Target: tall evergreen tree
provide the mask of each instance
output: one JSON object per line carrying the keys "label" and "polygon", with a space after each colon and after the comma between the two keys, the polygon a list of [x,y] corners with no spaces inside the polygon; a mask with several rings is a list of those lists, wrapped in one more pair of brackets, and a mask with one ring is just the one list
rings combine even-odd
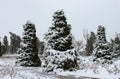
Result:
{"label": "tall evergreen tree", "polygon": [[111,59],[111,53],[110,55],[109,45],[106,39],[105,30],[104,26],[99,25],[98,27],[97,34],[96,44],[95,49],[95,54],[96,58],[102,58],[107,59]]}
{"label": "tall evergreen tree", "polygon": [[65,51],[72,48],[72,38],[70,33],[71,27],[69,24],[67,24],[66,18],[63,11],[61,10],[62,11],[58,11],[54,13],[53,18],[53,23],[52,24],[53,26],[49,28],[49,30],[45,37],[45,40],[47,40],[47,44],[51,47],[50,48],[56,49],[54,50]]}
{"label": "tall evergreen tree", "polygon": [[9,45],[8,41],[7,36],[4,36],[3,41],[4,52],[2,53],[7,53],[9,49]]}
{"label": "tall evergreen tree", "polygon": [[53,22],[52,24],[53,26],[49,28],[48,34],[47,32],[45,35],[44,41],[45,43],[45,50],[43,54],[46,58],[45,59],[46,66],[45,64],[46,70],[47,72],[51,71],[55,71],[53,70],[56,69],[60,68],[64,70],[71,70],[75,69],[78,65],[77,66],[76,56],[76,52],[73,48],[73,43],[72,36],[70,32],[71,30],[71,26],[68,24],[67,23],[66,18],[63,11],[61,10],[59,10],[55,12],[53,16]]}
{"label": "tall evergreen tree", "polygon": [[22,40],[19,51],[17,52],[21,55],[18,57],[18,61],[16,62],[18,65],[25,66],[30,66],[28,67],[33,66],[40,66],[41,64],[41,62],[38,56],[37,42],[36,31],[34,23],[33,25],[30,21],[26,21],[28,22],[23,26],[24,33],[23,34]]}

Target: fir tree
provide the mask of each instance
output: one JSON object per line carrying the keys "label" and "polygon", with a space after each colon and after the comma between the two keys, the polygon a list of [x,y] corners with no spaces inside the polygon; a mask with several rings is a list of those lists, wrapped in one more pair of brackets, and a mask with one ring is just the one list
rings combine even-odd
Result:
{"label": "fir tree", "polygon": [[18,61],[16,63],[22,66],[40,66],[41,64],[41,62],[38,56],[37,42],[36,31],[34,23],[33,25],[30,21],[26,21],[28,22],[23,26],[24,30],[23,28],[24,32],[23,35],[22,40],[19,51],[17,52],[21,55],[18,57]]}
{"label": "fir tree", "polygon": [[17,52],[17,51],[20,46],[21,38],[20,36],[15,34],[16,33],[9,32],[10,34],[10,42],[11,40],[10,45],[10,51],[12,54]]}
{"label": "fir tree", "polygon": [[9,46],[7,36],[4,36],[3,41],[3,46],[2,47],[4,48],[4,52],[2,53],[7,53],[9,49]]}
{"label": "fir tree", "polygon": [[95,40],[96,40],[96,37],[93,31],[92,33],[91,31],[90,35],[86,41],[87,41],[85,51],[87,56],[89,56],[93,53]]}
{"label": "fir tree", "polygon": [[77,56],[76,57],[76,52],[73,48],[73,42],[71,32],[70,34],[71,28],[69,24],[67,24],[66,18],[63,11],[61,10],[59,10],[55,12],[53,16],[53,22],[52,24],[53,26],[49,28],[49,30],[47,34],[46,32],[44,39],[45,45],[45,49],[43,54],[46,58],[45,57],[45,62],[46,64],[42,66],[46,67],[46,70],[47,72],[54,71],[54,69],[58,69],[60,68],[64,70],[73,70],[77,68],[78,67],[76,58]]}
{"label": "fir tree", "polygon": [[112,56],[115,58],[116,58],[120,57],[120,38],[118,34],[117,34],[115,38],[115,39],[112,40],[112,45],[111,43],[112,47],[112,51],[110,52],[112,52]]}
{"label": "fir tree", "polygon": [[96,44],[95,49],[95,54],[96,58],[102,58],[107,59],[111,59],[111,53],[110,55],[109,45],[106,39],[105,30],[104,26],[99,25],[98,27],[97,34]]}
{"label": "fir tree", "polygon": [[70,33],[71,27],[69,24],[67,24],[66,18],[63,11],[61,10],[56,12],[55,12],[53,16],[53,23],[52,24],[53,26],[49,28],[49,30],[45,37],[45,39],[47,42],[47,43],[50,47],[50,48],[61,51],[65,51],[72,48],[72,38]]}

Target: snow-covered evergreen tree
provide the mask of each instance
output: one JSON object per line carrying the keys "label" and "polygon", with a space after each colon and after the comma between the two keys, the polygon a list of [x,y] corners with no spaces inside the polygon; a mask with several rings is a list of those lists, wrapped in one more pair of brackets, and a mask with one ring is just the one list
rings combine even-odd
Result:
{"label": "snow-covered evergreen tree", "polygon": [[10,34],[10,53],[12,53],[12,54],[17,52],[18,48],[20,47],[21,37],[20,36],[15,34],[16,33],[9,32]]}
{"label": "snow-covered evergreen tree", "polygon": [[23,26],[24,30],[24,31],[21,44],[20,45],[20,50],[19,48],[18,53],[21,55],[16,59],[18,59],[16,63],[19,65],[24,66],[40,66],[41,64],[41,62],[38,56],[37,44],[37,40],[36,33],[35,25],[33,24],[29,21],[27,21],[27,23]]}
{"label": "snow-covered evergreen tree", "polygon": [[53,16],[53,23],[52,24],[53,26],[49,28],[48,34],[47,32],[45,38],[45,39],[47,42],[47,43],[50,47],[51,48],[55,50],[64,51],[65,51],[72,48],[72,38],[70,33],[71,27],[69,24],[67,24],[66,18],[63,11],[61,10],[56,12],[55,12]]}
{"label": "snow-covered evergreen tree", "polygon": [[59,68],[65,70],[72,70],[76,68],[77,66],[76,56],[76,52],[73,48],[73,45],[72,36],[70,32],[71,30],[71,28],[69,24],[67,24],[66,18],[64,14],[63,10],[59,10],[55,12],[53,16],[53,24],[52,24],[53,26],[49,28],[49,29],[48,33],[46,33],[44,38],[45,46],[45,50],[43,54],[45,57],[45,63],[46,64],[42,65],[46,67],[46,71],[48,72],[50,71],[54,71],[54,69],[58,69]]}
{"label": "snow-covered evergreen tree", "polygon": [[120,36],[117,34],[114,40],[112,40],[112,56],[116,58],[120,57]]}
{"label": "snow-covered evergreen tree", "polygon": [[95,54],[96,58],[110,59],[111,59],[111,55],[109,49],[109,45],[106,39],[105,30],[104,26],[99,25],[98,27],[97,34],[96,42],[95,49]]}

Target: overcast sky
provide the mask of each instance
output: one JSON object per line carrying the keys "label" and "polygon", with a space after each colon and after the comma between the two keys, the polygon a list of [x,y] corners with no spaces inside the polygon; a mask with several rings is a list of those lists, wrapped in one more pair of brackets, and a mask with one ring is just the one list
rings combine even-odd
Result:
{"label": "overcast sky", "polygon": [[70,25],[71,23],[72,29],[72,33],[75,37],[78,41],[79,40],[83,39],[83,30],[89,29],[88,30],[89,32],[92,31],[96,32],[97,28],[98,25],[102,25],[105,26],[107,35],[107,38],[112,38],[115,33],[116,32],[120,33],[120,0],[0,0],[0,36],[3,37],[3,35],[9,35],[9,32],[11,32],[15,33],[19,35],[22,35],[23,30],[22,25],[24,25],[25,24],[27,20],[31,20],[36,26],[37,31],[37,35],[40,39],[41,41],[43,38],[43,34],[47,32],[49,27],[52,25],[52,16],[55,11],[60,9],[64,9],[67,20]]}

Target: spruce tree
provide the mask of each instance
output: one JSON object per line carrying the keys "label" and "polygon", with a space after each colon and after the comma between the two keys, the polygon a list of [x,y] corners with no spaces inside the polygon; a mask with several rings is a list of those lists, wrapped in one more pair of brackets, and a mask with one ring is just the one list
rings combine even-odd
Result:
{"label": "spruce tree", "polygon": [[45,39],[50,47],[50,48],[60,51],[65,51],[72,48],[72,38],[70,33],[71,27],[69,24],[67,24],[66,18],[63,11],[61,9],[60,11],[56,11],[53,16],[53,23],[52,24],[53,26],[49,28],[49,30],[45,37]]}
{"label": "spruce tree", "polygon": [[115,38],[112,42],[112,54],[114,55],[111,55],[115,58],[116,58],[120,57],[120,38],[118,34],[117,34]]}
{"label": "spruce tree", "polygon": [[77,68],[78,67],[76,59],[77,55],[76,57],[76,52],[73,48],[73,46],[72,41],[73,43],[71,32],[70,33],[71,29],[71,26],[68,24],[67,23],[66,18],[64,14],[63,10],[59,10],[55,12],[53,16],[53,20],[52,27],[50,27],[48,33],[46,33],[44,38],[45,46],[45,50],[43,54],[46,58],[45,59],[45,63],[47,63],[43,66],[47,68],[46,69],[47,72],[54,71],[54,69],[60,69],[58,68],[65,70],[73,70]]}
{"label": "spruce tree", "polygon": [[93,53],[95,41],[96,39],[96,37],[93,31],[92,33],[91,31],[90,35],[86,41],[87,41],[85,51],[86,55],[89,56]]}
{"label": "spruce tree", "polygon": [[9,46],[7,36],[4,36],[3,41],[4,52],[2,53],[7,53],[9,49]]}
{"label": "spruce tree", "polygon": [[109,45],[106,39],[105,29],[104,26],[99,25],[98,28],[97,32],[97,36],[95,48],[95,54],[96,58],[110,59],[111,59],[111,53],[110,55]]}
{"label": "spruce tree", "polygon": [[15,34],[16,33],[9,32],[10,34],[10,42],[11,40],[10,45],[10,51],[12,54],[17,52],[17,51],[20,46],[21,38],[20,36]]}
{"label": "spruce tree", "polygon": [[30,21],[26,21],[28,22],[23,26],[24,33],[23,34],[22,41],[20,45],[20,48],[18,52],[20,55],[17,59],[19,60],[16,62],[18,65],[25,66],[40,66],[41,64],[41,62],[38,56],[37,42],[36,31],[34,23],[33,25]]}

